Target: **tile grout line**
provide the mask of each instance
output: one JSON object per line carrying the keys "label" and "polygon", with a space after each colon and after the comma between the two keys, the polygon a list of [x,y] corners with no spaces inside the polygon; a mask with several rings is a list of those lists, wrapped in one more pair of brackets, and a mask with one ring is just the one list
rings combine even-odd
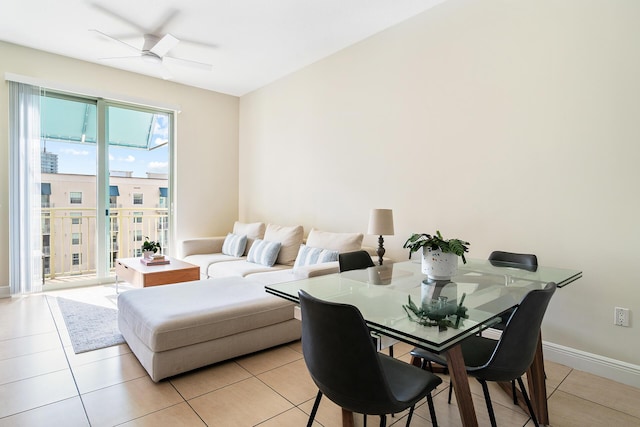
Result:
{"label": "tile grout line", "polygon": [[45,299],[51,315],[55,325],[57,334],[60,341],[61,348],[68,366],[71,375],[79,398],[82,405],[83,410],[86,419],[89,426],[91,426],[91,422],[88,416],[88,414],[81,394],[68,356],[64,348],[64,343],[62,339],[59,326],[55,316],[54,316],[52,307],[50,303],[49,298],[55,298],[48,295],[44,295]]}
{"label": "tile grout line", "polygon": [[[169,377],[168,381],[171,386],[178,394],[189,407],[195,414],[203,423],[205,426],[209,426],[206,422],[195,409],[190,403],[183,395],[173,383],[171,379]],[[163,410],[167,408],[162,409]]]}

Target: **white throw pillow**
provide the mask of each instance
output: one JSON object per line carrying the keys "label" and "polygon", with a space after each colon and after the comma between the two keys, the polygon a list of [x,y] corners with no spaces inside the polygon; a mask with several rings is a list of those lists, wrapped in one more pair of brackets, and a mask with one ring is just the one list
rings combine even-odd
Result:
{"label": "white throw pillow", "polygon": [[329,262],[338,261],[338,251],[334,251],[326,249],[307,246],[305,244],[301,245],[296,258],[294,269],[300,267],[312,265]]}
{"label": "white throw pillow", "polygon": [[342,253],[356,251],[361,249],[363,237],[363,233],[341,233],[329,232],[312,229],[307,238],[306,242],[307,246],[318,248],[330,249]]}
{"label": "white throw pillow", "polygon": [[258,239],[256,239],[250,249],[246,261],[271,267],[275,264],[277,258],[281,247],[281,243]]}
{"label": "white throw pillow", "polygon": [[243,256],[246,248],[247,242],[247,235],[239,235],[231,233],[228,233],[223,243],[222,250],[223,254],[235,257],[239,257]]}
{"label": "white throw pillow", "polygon": [[304,231],[302,226],[281,226],[272,224],[268,224],[264,236],[264,240],[281,243],[281,248],[276,263],[283,265],[293,265],[295,261],[298,250],[303,241],[303,235]]}

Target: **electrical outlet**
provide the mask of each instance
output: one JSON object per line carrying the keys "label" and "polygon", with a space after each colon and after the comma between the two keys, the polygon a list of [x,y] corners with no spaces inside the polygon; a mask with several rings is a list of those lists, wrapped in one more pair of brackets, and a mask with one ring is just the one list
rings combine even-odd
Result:
{"label": "electrical outlet", "polygon": [[616,307],[614,309],[614,324],[618,326],[623,326],[628,327],[629,325],[629,309],[626,308]]}

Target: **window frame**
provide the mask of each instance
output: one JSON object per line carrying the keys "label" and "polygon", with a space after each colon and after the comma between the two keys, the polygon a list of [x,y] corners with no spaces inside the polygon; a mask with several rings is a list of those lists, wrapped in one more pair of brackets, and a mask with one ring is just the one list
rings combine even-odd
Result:
{"label": "window frame", "polygon": [[[82,191],[70,191],[69,194],[69,204],[72,205],[76,205],[80,204],[80,206],[83,202],[83,195]],[[78,199],[74,199],[74,195],[78,195],[79,193],[79,201],[73,201]]]}

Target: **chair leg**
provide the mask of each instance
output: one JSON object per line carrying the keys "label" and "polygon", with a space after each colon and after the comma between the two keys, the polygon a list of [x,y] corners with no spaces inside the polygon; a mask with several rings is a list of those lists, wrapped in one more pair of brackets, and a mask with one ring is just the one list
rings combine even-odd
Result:
{"label": "chair leg", "polygon": [[394,357],[394,352],[393,345],[392,345],[390,346],[389,347],[389,355],[390,357]]}
{"label": "chair leg", "polygon": [[512,393],[514,405],[516,405],[518,404],[516,388],[516,381],[514,380],[512,380]]}
{"label": "chair leg", "polygon": [[363,427],[367,427],[367,414],[363,414]]}
{"label": "chair leg", "polygon": [[413,414],[415,406],[414,404],[412,407],[411,405],[409,412],[407,420],[406,427],[409,427]]}
{"label": "chair leg", "polygon": [[489,393],[488,387],[486,383],[486,381],[478,379],[482,387],[487,407],[492,427],[497,427],[495,416],[492,405],[491,400]]}
{"label": "chair leg", "polygon": [[523,395],[523,397],[526,403],[535,427],[539,427],[539,426],[536,415],[534,411],[527,393],[523,382],[521,377],[518,378],[518,383]]}
{"label": "chair leg", "polygon": [[435,409],[433,401],[431,394],[427,394],[427,401],[429,409],[431,420],[433,427],[437,427],[437,421]]}
{"label": "chair leg", "polygon": [[307,426],[307,427],[311,427],[312,425],[323,394],[319,389],[318,392],[308,421]]}
{"label": "chair leg", "polygon": [[452,394],[453,389],[453,385],[451,381],[450,380],[448,395],[448,404],[451,404]]}
{"label": "chair leg", "polygon": [[386,427],[386,415],[382,414],[384,415],[380,415],[380,427]]}

